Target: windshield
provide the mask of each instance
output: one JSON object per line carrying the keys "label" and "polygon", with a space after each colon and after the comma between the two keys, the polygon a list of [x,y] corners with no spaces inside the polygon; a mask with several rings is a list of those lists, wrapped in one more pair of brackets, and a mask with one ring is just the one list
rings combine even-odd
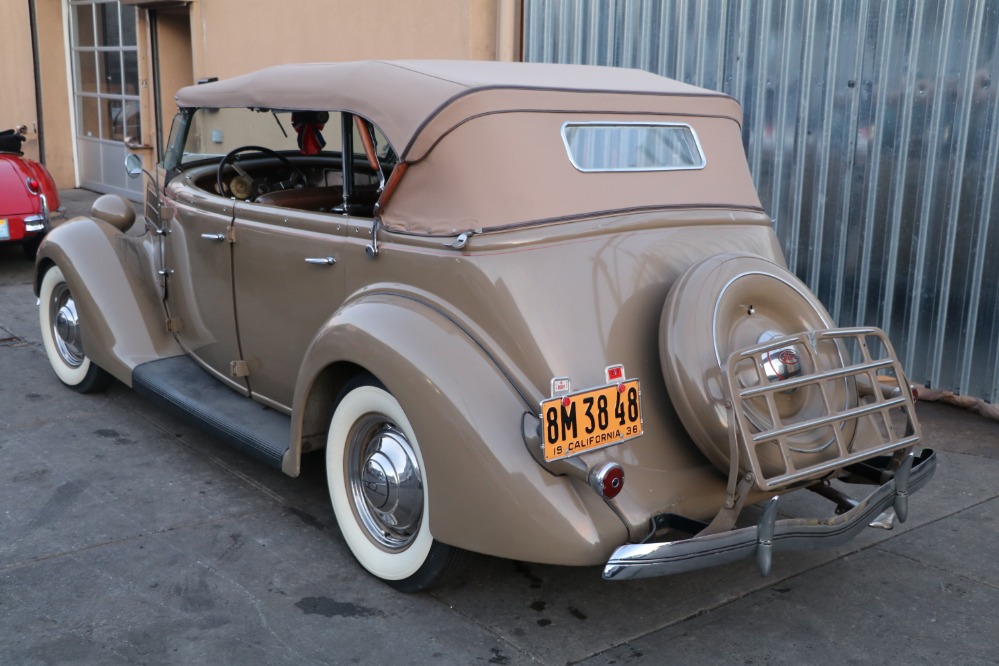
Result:
{"label": "windshield", "polygon": [[[279,152],[291,154],[325,154],[338,155],[342,152],[341,113],[320,111],[278,111],[241,108],[223,108],[219,109],[199,109],[193,112],[179,162],[180,166],[211,159],[219,159],[234,149],[246,146],[259,146]],[[384,164],[392,164],[398,159],[379,128],[374,127],[374,137],[377,154]],[[355,127],[354,156],[363,156],[363,147]]]}

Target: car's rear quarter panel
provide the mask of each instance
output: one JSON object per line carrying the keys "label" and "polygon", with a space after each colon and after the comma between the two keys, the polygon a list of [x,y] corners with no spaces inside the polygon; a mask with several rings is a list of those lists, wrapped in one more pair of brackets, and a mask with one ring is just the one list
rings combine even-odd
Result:
{"label": "car's rear quarter panel", "polygon": [[[698,518],[711,517],[721,504],[725,480],[690,441],[668,399],[659,360],[659,321],[668,289],[687,267],[702,257],[737,249],[784,262],[766,215],[741,211],[687,211],[606,218],[471,237],[463,251],[445,248],[441,240],[385,234],[379,258],[351,263],[347,290],[361,301],[374,295],[421,304],[407,315],[407,322],[381,323],[384,345],[353,345],[357,358],[376,359],[388,385],[398,376],[410,378],[391,388],[412,418],[428,461],[434,534],[451,544],[513,557],[507,537],[479,533],[467,523],[477,512],[492,509],[496,535],[525,533],[524,520],[540,528],[531,538],[531,560],[596,564],[624,539],[619,529],[603,529],[599,544],[560,549],[559,545],[591,538],[585,525],[608,508],[584,482],[564,476],[553,477],[530,455],[520,431],[524,411],[537,413],[554,377],[569,376],[575,390],[603,384],[605,366],[620,363],[642,383],[645,434],[640,439],[582,455],[589,465],[612,460],[624,466],[626,489],[613,503],[633,539],[645,536],[650,515],[668,510]],[[446,327],[420,325],[420,311],[425,318],[448,323]],[[446,414],[461,415],[455,429]],[[561,533],[566,526],[576,531],[571,539]],[[576,507],[591,511],[585,521]],[[394,340],[406,353],[391,350]]]}
{"label": "car's rear quarter panel", "polygon": [[330,362],[359,364],[376,377],[400,401],[415,431],[426,467],[431,532],[438,540],[467,549],[520,560],[577,565],[603,563],[613,547],[628,538],[625,528],[613,512],[586,485],[569,483],[545,470],[526,452],[520,430],[526,404],[479,342],[437,308],[438,304],[395,289],[365,294],[339,311],[319,333],[306,354],[298,393],[305,394]]}

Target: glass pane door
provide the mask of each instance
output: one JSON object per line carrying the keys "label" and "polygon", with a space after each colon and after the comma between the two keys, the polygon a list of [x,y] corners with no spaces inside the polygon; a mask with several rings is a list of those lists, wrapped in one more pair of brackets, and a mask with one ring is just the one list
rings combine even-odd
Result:
{"label": "glass pane door", "polygon": [[76,114],[76,134],[81,184],[96,191],[119,194],[137,201],[143,197],[142,180],[131,180],[126,177],[123,165],[127,150],[123,142],[133,139],[139,141],[140,111],[138,57],[135,7],[122,6],[115,0],[70,0],[70,15],[73,61],[73,79]]}

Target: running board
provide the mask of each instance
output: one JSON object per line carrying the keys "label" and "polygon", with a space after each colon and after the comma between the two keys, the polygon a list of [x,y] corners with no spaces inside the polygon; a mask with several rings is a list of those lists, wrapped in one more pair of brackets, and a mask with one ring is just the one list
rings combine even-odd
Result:
{"label": "running board", "polygon": [[178,356],[140,364],[133,370],[132,383],[135,392],[165,407],[185,420],[262,462],[279,469],[290,442],[290,417],[260,404],[230,389],[211,376],[187,356]]}

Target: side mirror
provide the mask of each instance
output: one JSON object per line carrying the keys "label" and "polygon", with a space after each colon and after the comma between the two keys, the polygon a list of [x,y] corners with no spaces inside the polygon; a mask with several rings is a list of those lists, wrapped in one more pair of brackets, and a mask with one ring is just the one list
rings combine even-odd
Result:
{"label": "side mirror", "polygon": [[143,167],[141,158],[137,155],[131,152],[125,159],[125,169],[129,178],[137,178],[141,176],[143,172]]}

